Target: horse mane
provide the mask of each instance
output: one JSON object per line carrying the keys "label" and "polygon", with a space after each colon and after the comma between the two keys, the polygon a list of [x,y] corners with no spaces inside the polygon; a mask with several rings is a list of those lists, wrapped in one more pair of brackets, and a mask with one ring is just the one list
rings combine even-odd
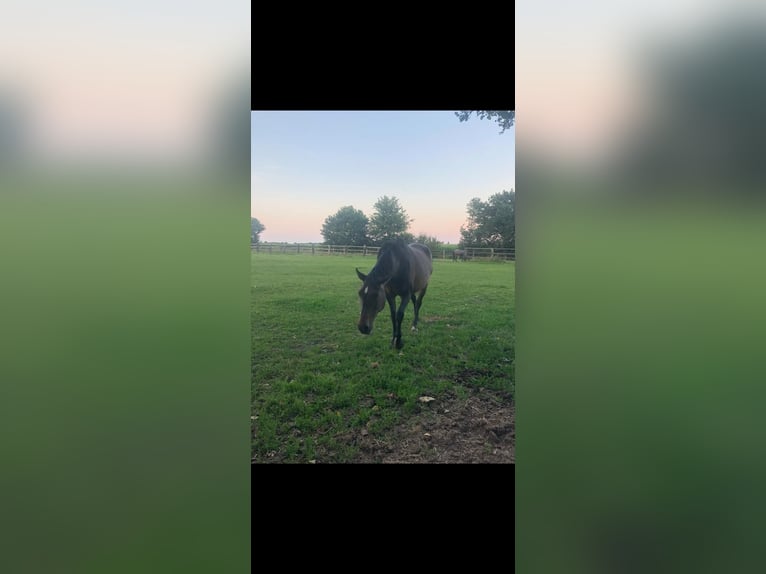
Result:
{"label": "horse mane", "polygon": [[378,254],[378,259],[389,253],[389,252],[398,255],[402,257],[406,257],[407,251],[407,245],[402,238],[388,239],[382,245]]}
{"label": "horse mane", "polygon": [[407,245],[402,238],[397,238],[384,241],[378,253],[376,264],[369,274],[377,280],[382,280],[393,275],[395,271],[393,267],[393,263],[392,259],[397,259],[399,263],[399,270],[403,267],[408,268],[409,264]]}

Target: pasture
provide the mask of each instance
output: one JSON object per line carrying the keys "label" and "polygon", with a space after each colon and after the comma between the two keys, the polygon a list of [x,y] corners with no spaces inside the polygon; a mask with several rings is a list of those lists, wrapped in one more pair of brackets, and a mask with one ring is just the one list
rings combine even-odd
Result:
{"label": "pasture", "polygon": [[513,462],[514,323],[515,263],[434,261],[434,271],[422,307],[418,332],[412,333],[413,305],[407,307],[402,327],[404,347],[401,351],[390,348],[391,322],[387,306],[377,318],[371,335],[362,335],[357,328],[360,310],[357,292],[361,284],[353,268],[368,272],[375,263],[375,256],[322,256],[251,253],[252,403],[252,461],[258,463],[281,462]]}

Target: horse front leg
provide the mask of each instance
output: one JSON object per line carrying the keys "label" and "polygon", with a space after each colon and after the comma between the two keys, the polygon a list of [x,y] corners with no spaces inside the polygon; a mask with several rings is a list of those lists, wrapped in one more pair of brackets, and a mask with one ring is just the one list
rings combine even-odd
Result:
{"label": "horse front leg", "polygon": [[395,296],[389,295],[387,293],[387,299],[390,309],[393,332],[390,346],[393,348],[395,344],[397,331],[396,324],[396,311]]}
{"label": "horse front leg", "polygon": [[401,328],[406,307],[411,297],[410,293],[402,295],[402,301],[396,314],[396,333],[394,338],[395,340],[395,347],[400,350],[403,346]]}

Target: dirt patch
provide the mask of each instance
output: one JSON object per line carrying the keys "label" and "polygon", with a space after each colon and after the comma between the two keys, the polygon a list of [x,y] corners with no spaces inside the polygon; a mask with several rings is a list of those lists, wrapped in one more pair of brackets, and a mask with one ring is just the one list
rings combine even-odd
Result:
{"label": "dirt patch", "polygon": [[450,391],[432,401],[423,404],[421,412],[378,438],[363,430],[354,436],[347,437],[349,443],[359,446],[359,456],[353,462],[370,463],[515,463],[515,437],[514,404],[509,394],[481,388],[461,387],[468,395],[461,397],[454,391]]}
{"label": "dirt patch", "polygon": [[[362,427],[335,437],[337,443],[353,447],[357,453],[348,463],[472,463],[515,464],[515,406],[510,393],[491,390],[464,383],[485,374],[483,370],[467,369],[456,375],[454,388],[418,403],[418,412],[399,424],[381,433]],[[271,451],[253,459],[253,463],[284,463],[284,453]],[[322,447],[317,447],[314,463],[332,462],[338,455],[334,452],[322,452]],[[360,402],[360,406],[375,409],[375,399],[365,396]],[[303,443],[301,432],[293,424],[289,435]],[[392,400],[400,400],[392,395]]]}
{"label": "dirt patch", "polygon": [[455,377],[455,381],[459,383],[466,383],[480,377],[485,376],[491,375],[491,371],[484,369],[462,369]]}

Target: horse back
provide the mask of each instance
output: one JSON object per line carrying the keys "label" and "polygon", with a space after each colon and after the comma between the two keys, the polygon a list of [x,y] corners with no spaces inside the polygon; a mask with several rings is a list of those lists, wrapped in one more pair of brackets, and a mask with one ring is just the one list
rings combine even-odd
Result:
{"label": "horse back", "polygon": [[413,243],[408,246],[412,255],[410,270],[410,281],[413,289],[413,293],[417,293],[427,286],[432,272],[432,257],[430,249],[425,245],[417,243]]}

